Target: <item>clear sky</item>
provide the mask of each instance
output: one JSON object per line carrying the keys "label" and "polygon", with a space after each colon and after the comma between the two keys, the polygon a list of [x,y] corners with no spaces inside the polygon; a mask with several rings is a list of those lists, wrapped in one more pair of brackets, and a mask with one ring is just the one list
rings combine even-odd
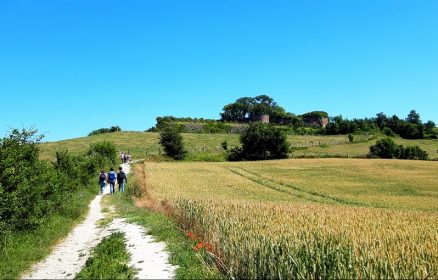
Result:
{"label": "clear sky", "polygon": [[382,111],[389,115],[396,114],[404,118],[412,108],[420,113],[423,121],[432,120],[438,122],[438,0],[432,0],[363,0],[297,0],[275,1],[203,0],[199,1],[137,0],[1,0],[0,5],[0,136],[5,135],[9,127],[20,128],[35,125],[50,141],[83,136],[98,128],[119,125],[125,130],[145,130],[155,124],[155,117],[166,115],[218,118],[223,106],[241,97],[268,94],[288,111],[298,114],[314,110],[325,110],[332,116],[340,114],[347,118],[370,117]]}

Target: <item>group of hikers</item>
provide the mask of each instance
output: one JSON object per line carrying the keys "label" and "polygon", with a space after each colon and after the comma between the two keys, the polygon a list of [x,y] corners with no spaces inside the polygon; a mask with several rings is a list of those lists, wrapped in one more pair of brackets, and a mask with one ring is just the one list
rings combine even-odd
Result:
{"label": "group of hikers", "polygon": [[122,164],[129,163],[131,160],[131,155],[127,153],[123,152],[120,155],[121,162],[124,163]]}
{"label": "group of hikers", "polygon": [[115,187],[116,183],[118,184],[119,188],[119,192],[124,192],[125,190],[125,183],[127,183],[127,177],[125,173],[122,168],[123,167],[119,167],[119,171],[120,172],[116,173],[113,168],[110,168],[110,171],[107,175],[105,171],[106,170],[102,170],[99,175],[99,180],[100,190],[101,188],[100,194],[103,195],[105,188],[107,182],[110,186],[110,194],[114,194],[115,192]]}

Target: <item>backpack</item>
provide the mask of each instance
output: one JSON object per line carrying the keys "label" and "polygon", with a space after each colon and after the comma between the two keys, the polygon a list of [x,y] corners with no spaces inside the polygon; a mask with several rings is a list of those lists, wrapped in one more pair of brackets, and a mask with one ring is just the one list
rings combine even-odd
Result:
{"label": "backpack", "polygon": [[118,174],[118,179],[117,177],[118,181],[121,181],[125,180],[126,176],[126,174],[122,171],[121,170]]}
{"label": "backpack", "polygon": [[102,182],[106,180],[106,176],[105,173],[100,173],[99,178],[99,182]]}
{"label": "backpack", "polygon": [[109,180],[110,182],[114,182],[116,179],[116,174],[114,172],[110,172],[109,175]]}

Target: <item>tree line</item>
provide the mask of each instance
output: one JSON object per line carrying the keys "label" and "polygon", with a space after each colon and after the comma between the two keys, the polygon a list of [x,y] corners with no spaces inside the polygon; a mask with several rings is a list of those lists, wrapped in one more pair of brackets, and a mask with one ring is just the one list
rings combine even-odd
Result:
{"label": "tree line", "polygon": [[89,136],[101,134],[108,133],[119,132],[123,130],[118,126],[112,126],[109,128],[102,128],[95,130],[94,130],[87,135]]}
{"label": "tree line", "polygon": [[379,131],[388,136],[393,136],[398,135],[403,138],[408,139],[437,139],[438,135],[435,129],[436,125],[432,120],[425,123],[421,122],[420,115],[415,110],[411,110],[407,117],[403,120],[396,115],[389,117],[383,113],[379,113],[373,118],[356,119],[350,120],[342,118],[342,116],[338,116],[330,118],[330,122],[325,129],[325,134],[332,135],[343,134],[347,134],[359,132]]}
{"label": "tree line", "polygon": [[328,113],[323,111],[314,111],[298,115],[287,111],[272,98],[266,95],[259,95],[255,97],[243,97],[238,99],[234,102],[224,106],[219,120],[215,120],[198,118],[179,118],[172,116],[157,117],[157,121],[156,126],[147,131],[159,132],[169,124],[176,124],[180,132],[194,132],[187,128],[187,123],[193,123],[199,126],[195,131],[202,133],[240,133],[241,129],[233,129],[233,125],[242,124],[247,124],[256,120],[259,115],[269,115],[270,123],[281,127],[283,131],[289,134],[304,135],[333,135],[363,133],[382,133],[388,136],[393,136],[398,135],[403,138],[408,139],[437,139],[438,135],[436,129],[436,124],[430,120],[423,123],[418,112],[411,110],[405,119],[401,118],[396,115],[388,116],[382,112],[371,118],[357,118],[350,120],[342,117],[342,115],[329,117]]}

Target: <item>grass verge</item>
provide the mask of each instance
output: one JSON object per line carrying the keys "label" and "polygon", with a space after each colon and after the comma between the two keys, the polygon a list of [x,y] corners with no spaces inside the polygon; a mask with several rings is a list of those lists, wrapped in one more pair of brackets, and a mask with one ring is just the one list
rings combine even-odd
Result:
{"label": "grass verge", "polygon": [[88,259],[84,268],[76,275],[75,279],[135,279],[135,270],[128,266],[129,259],[129,255],[126,249],[124,234],[119,232],[117,232],[108,237],[104,238],[102,242],[93,250],[92,256]]}
{"label": "grass verge", "polygon": [[0,279],[17,279],[23,273],[30,268],[33,263],[41,260],[48,255],[55,244],[69,233],[76,224],[80,222],[86,213],[90,202],[97,194],[97,188],[90,184],[88,187],[74,194],[70,201],[60,212],[53,215],[36,229],[28,232],[12,233],[6,236],[1,236],[0,249]]}
{"label": "grass verge", "polygon": [[176,279],[221,279],[222,277],[215,266],[209,265],[205,263],[200,253],[195,252],[193,248],[193,243],[177,226],[175,222],[168,218],[165,214],[153,211],[146,208],[140,208],[135,206],[132,199],[125,195],[119,194],[110,197],[112,203],[117,208],[116,212],[121,216],[127,218],[129,222],[136,223],[143,226],[148,229],[148,233],[154,236],[158,242],[163,241],[167,244],[167,249],[170,253],[170,263],[178,266],[176,273]]}

